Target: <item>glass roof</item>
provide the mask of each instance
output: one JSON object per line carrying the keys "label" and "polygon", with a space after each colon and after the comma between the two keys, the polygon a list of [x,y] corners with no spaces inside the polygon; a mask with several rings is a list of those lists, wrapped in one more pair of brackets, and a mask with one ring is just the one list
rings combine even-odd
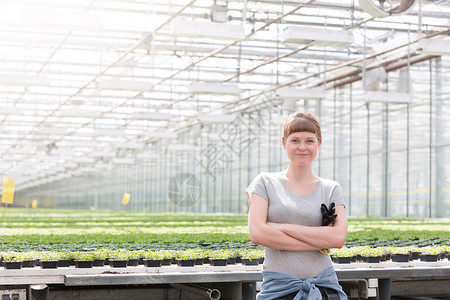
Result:
{"label": "glass roof", "polygon": [[[450,2],[419,0],[407,14],[376,18],[360,8],[359,1],[305,1],[261,0],[257,1],[181,0],[94,0],[82,1],[40,0],[3,0],[0,5],[0,174],[16,178],[16,189],[25,189],[53,180],[78,174],[88,166],[99,163],[110,164],[124,148],[154,155],[159,153],[148,145],[153,141],[196,126],[204,115],[234,114],[257,108],[268,99],[280,102],[281,88],[316,89],[324,91],[353,82],[369,85],[371,76],[423,60],[432,55],[417,51],[417,42],[428,37],[448,40],[450,29]],[[311,40],[302,40],[288,31],[299,27],[302,32],[318,32]],[[353,38],[351,42],[335,40],[348,37]],[[420,91],[420,84],[414,89]]]}

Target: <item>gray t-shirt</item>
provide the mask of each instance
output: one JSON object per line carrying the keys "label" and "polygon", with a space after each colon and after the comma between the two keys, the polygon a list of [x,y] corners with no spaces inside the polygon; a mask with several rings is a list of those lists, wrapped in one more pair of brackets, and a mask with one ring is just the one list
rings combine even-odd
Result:
{"label": "gray t-shirt", "polygon": [[[309,226],[321,226],[321,212],[320,207],[323,202],[329,207],[330,202],[335,202],[335,205],[344,204],[344,199],[342,190],[339,184],[332,180],[320,178],[317,186],[313,192],[307,195],[302,196],[295,193],[286,185],[284,172],[270,173],[265,172],[259,174],[251,183],[245,191],[248,200],[254,192],[266,199],[269,203],[267,221],[270,222],[295,224]],[[300,279],[305,279],[317,276],[332,265],[330,256],[319,251],[293,251],[279,250],[265,247],[265,258],[263,268],[265,270],[279,272],[293,276]]]}

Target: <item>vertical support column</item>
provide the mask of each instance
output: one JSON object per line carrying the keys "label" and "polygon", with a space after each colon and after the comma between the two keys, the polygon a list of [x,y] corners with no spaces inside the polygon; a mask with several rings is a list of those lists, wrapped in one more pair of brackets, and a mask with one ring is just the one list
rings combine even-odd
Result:
{"label": "vertical support column", "polygon": [[408,218],[410,215],[410,105],[408,102],[407,107],[407,113],[406,142],[406,192],[406,217]]}
{"label": "vertical support column", "polygon": [[243,282],[242,285],[242,299],[256,299],[256,282]]}
{"label": "vertical support column", "polygon": [[49,289],[47,285],[43,284],[44,285],[30,285],[29,287],[30,299],[33,300],[47,300],[48,298],[48,291]]}
{"label": "vertical support column", "polygon": [[382,183],[382,208],[381,213],[383,217],[389,217],[389,117],[389,105],[387,102],[385,105],[385,110],[382,116],[383,116],[382,120],[383,120],[382,124],[383,128],[382,127],[383,145],[383,153],[382,158],[383,162],[382,169],[382,173],[381,171],[382,177],[381,181]]}
{"label": "vertical support column", "polygon": [[[446,177],[446,147],[442,146],[436,145],[434,149],[435,153],[435,213],[433,217],[443,217],[448,216],[448,205],[445,204],[445,194],[444,190]],[[437,144],[444,139],[446,125],[445,116],[443,119],[442,98],[442,60],[440,56],[435,59],[435,98],[434,105],[435,113],[434,117],[435,127],[435,134],[434,143]]]}
{"label": "vertical support column", "polygon": [[337,180],[336,172],[337,164],[336,159],[337,161],[337,132],[336,134],[337,128],[337,101],[337,95],[336,86],[334,89],[334,95],[333,104],[334,102],[333,111],[333,180]]}
{"label": "vertical support column", "polygon": [[378,280],[379,292],[379,300],[390,300],[391,298],[391,279],[380,279]]}
{"label": "vertical support column", "polygon": [[430,87],[429,92],[429,166],[429,170],[428,174],[429,180],[428,185],[429,189],[428,198],[428,217],[431,218],[433,214],[432,210],[432,206],[433,192],[432,194],[433,186],[433,163],[432,165],[433,157],[433,147],[432,143],[433,137],[433,99],[436,92],[433,92],[433,60],[429,60],[429,75],[430,73],[429,82]]}
{"label": "vertical support column", "polygon": [[352,214],[352,169],[353,149],[352,145],[353,141],[353,117],[352,113],[353,109],[353,86],[354,85],[350,84],[350,95],[349,100],[350,104],[349,119],[349,157],[348,166],[349,170],[348,175],[348,187],[349,191],[348,192],[349,196],[348,197],[348,215],[351,216]]}
{"label": "vertical support column", "polygon": [[[322,115],[322,101],[315,101],[316,103],[316,115],[320,122]],[[319,151],[318,154],[318,159],[316,160],[318,164],[318,170],[317,174],[320,178],[321,174],[321,157],[322,159],[321,152],[323,151]]]}
{"label": "vertical support column", "polygon": [[369,206],[370,200],[369,202],[370,190],[370,108],[369,103],[366,103],[367,111],[367,132],[366,137],[367,135],[366,154],[367,155],[366,162],[366,216],[369,216]]}

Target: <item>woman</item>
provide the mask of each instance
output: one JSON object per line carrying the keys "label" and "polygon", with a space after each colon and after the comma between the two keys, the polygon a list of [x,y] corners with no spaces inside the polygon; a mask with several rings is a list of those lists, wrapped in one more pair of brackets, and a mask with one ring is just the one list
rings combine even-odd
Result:
{"label": "woman", "polygon": [[[342,189],[337,182],[317,177],[312,171],[312,164],[321,145],[322,140],[319,122],[311,113],[296,113],[288,118],[283,127],[282,144],[290,161],[287,169],[281,172],[259,174],[245,190],[249,203],[249,232],[252,243],[265,246],[265,257],[263,269],[263,281],[258,300],[273,299],[347,299],[338,282],[329,254],[321,249],[343,247],[347,233],[347,223]],[[321,203],[329,207],[333,201],[335,205],[336,218],[328,226],[321,226],[322,222]]]}

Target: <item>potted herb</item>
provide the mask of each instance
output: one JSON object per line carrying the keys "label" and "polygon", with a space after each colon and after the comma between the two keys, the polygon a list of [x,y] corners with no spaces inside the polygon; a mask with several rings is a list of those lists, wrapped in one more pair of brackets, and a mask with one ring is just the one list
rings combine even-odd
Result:
{"label": "potted herb", "polygon": [[351,263],[351,260],[353,256],[353,253],[351,249],[346,247],[343,247],[338,249],[334,248],[330,250],[330,254],[332,257],[334,262],[337,263],[341,264],[346,263]]}
{"label": "potted herb", "polygon": [[[356,246],[358,247],[353,247],[349,248],[350,254],[349,254],[351,258],[351,262],[363,262],[363,256],[360,254],[366,249],[371,247],[367,246]],[[345,260],[344,258],[343,260]],[[335,259],[336,261],[336,258]]]}
{"label": "potted herb", "polygon": [[143,258],[143,251],[129,251],[128,254],[128,259],[127,266],[137,266],[142,258]]}
{"label": "potted herb", "polygon": [[47,251],[45,252],[41,252],[40,256],[40,260],[41,268],[50,269],[50,268],[53,269],[58,267],[59,253],[54,251]]}
{"label": "potted herb", "polygon": [[35,267],[38,262],[38,252],[34,251],[31,251],[27,252],[23,252],[22,255],[22,260],[23,258],[22,264],[22,268],[26,268]]}
{"label": "potted herb", "polygon": [[184,250],[178,251],[175,253],[175,257],[177,261],[177,264],[182,267],[190,266],[194,266],[195,265],[196,253],[191,249],[189,250]]}
{"label": "potted herb", "polygon": [[392,247],[392,251],[391,260],[394,262],[409,262],[411,255],[410,250],[406,247]]}
{"label": "potted herb", "polygon": [[260,261],[264,254],[263,253],[260,249],[245,249],[240,251],[241,260],[243,265],[258,265]]}
{"label": "potted herb", "polygon": [[431,262],[437,262],[439,254],[441,254],[441,249],[438,247],[423,247],[420,252],[422,253],[419,255],[420,261]]}
{"label": "potted herb", "polygon": [[363,261],[369,263],[380,263],[383,253],[383,249],[377,248],[367,247],[363,247],[359,250],[359,254],[361,255]]}
{"label": "potted herb", "polygon": [[203,265],[205,261],[205,260],[208,256],[208,252],[206,250],[202,249],[195,249],[191,250],[195,253],[195,265]]}
{"label": "potted herb", "polygon": [[229,249],[229,256],[227,262],[228,265],[232,265],[237,263],[239,257],[239,262],[241,262],[240,257],[241,259],[240,249]]}
{"label": "potted herb", "polygon": [[133,259],[135,259],[137,260],[137,264],[140,265],[144,264],[144,259],[145,251],[143,250],[136,250],[134,251],[133,252]]}
{"label": "potted herb", "polygon": [[92,252],[76,251],[78,252],[74,252],[73,254],[75,261],[75,266],[78,268],[92,268],[93,261],[93,257]]}
{"label": "potted herb", "polygon": [[164,257],[163,253],[160,251],[149,250],[144,252],[144,265],[147,267],[161,267],[161,264]]}
{"label": "potted herb", "polygon": [[73,265],[75,264],[74,260],[75,260],[73,252],[65,250],[58,252],[58,261],[57,266],[60,267],[70,267],[73,263]]}
{"label": "potted herb", "polygon": [[22,265],[23,258],[22,257],[22,253],[18,252],[6,252],[4,253],[3,254],[3,264],[6,270],[7,269],[21,269]]}
{"label": "potted herb", "polygon": [[386,261],[391,259],[391,247],[377,247],[378,251],[380,251],[381,255],[381,261]]}
{"label": "potted herb", "polygon": [[106,260],[109,253],[106,249],[99,249],[92,251],[93,259],[93,266],[99,267],[100,266],[104,266]]}
{"label": "potted herb", "polygon": [[120,249],[113,251],[111,254],[109,261],[110,266],[114,268],[122,268],[126,267],[130,256],[130,253],[131,251],[124,249]]}
{"label": "potted herb", "polygon": [[421,248],[419,247],[413,246],[409,246],[411,247],[407,247],[411,256],[411,260],[416,260],[420,258]]}
{"label": "potted herb", "polygon": [[158,251],[163,258],[162,257],[161,265],[163,266],[167,266],[171,265],[172,261],[174,258],[174,252],[170,250],[158,250]]}
{"label": "potted herb", "polygon": [[221,250],[210,250],[208,254],[209,261],[211,266],[225,266],[227,265],[227,261],[229,256],[229,252],[224,249],[219,249]]}

